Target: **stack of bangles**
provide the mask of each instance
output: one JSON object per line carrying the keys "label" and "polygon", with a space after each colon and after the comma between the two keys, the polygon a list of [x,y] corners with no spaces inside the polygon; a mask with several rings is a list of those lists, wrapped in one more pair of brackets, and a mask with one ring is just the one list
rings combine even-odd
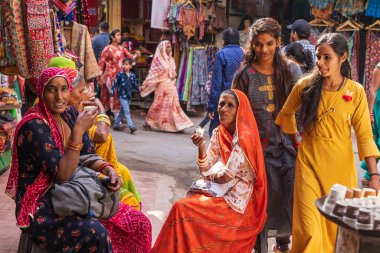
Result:
{"label": "stack of bangles", "polygon": [[77,144],[73,143],[69,140],[67,144],[67,145],[66,149],[76,151],[81,151],[83,147],[83,143],[79,143]]}
{"label": "stack of bangles", "polygon": [[200,159],[198,157],[197,163],[199,167],[205,167],[207,164],[207,154],[204,158]]}
{"label": "stack of bangles", "polygon": [[96,121],[97,122],[104,122],[109,125],[111,125],[111,123],[109,117],[105,114],[99,114],[98,116],[97,114]]}
{"label": "stack of bangles", "polygon": [[102,173],[103,175],[104,173],[103,172],[104,168],[108,166],[112,167],[112,165],[110,163],[106,162],[102,163],[98,168],[98,171]]}
{"label": "stack of bangles", "polygon": [[372,116],[373,118],[374,114],[373,111],[372,113],[371,111],[370,116]]}

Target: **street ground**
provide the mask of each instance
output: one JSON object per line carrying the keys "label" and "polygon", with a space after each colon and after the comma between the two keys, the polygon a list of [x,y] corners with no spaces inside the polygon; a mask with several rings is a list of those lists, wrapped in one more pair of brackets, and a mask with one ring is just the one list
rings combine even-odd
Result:
{"label": "street ground", "polygon": [[[130,170],[137,189],[141,196],[143,204],[143,211],[151,220],[153,227],[153,243],[157,237],[163,223],[170,210],[172,203],[185,196],[190,183],[199,177],[196,163],[197,149],[192,143],[190,137],[198,123],[203,119],[203,115],[198,115],[190,116],[195,125],[183,133],[167,133],[151,131],[144,131],[142,127],[144,123],[145,117],[141,111],[136,111],[132,114],[135,125],[138,129],[135,135],[131,135],[127,131],[123,132],[116,132],[112,130],[114,142],[118,155],[119,161],[127,166]],[[13,253],[17,252],[18,243],[20,231],[16,226],[14,210],[15,210],[15,205],[12,199],[5,194],[5,185],[9,174],[9,170],[0,176],[0,253]],[[358,173],[359,182],[362,177],[363,173],[359,168]],[[354,140],[355,157],[357,158],[356,140]],[[270,249],[273,243],[273,239],[270,239],[269,244]]]}

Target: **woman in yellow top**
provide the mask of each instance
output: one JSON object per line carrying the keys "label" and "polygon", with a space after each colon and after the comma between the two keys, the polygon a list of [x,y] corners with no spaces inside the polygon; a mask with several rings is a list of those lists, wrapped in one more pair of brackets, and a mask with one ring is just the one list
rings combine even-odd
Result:
{"label": "woman in yellow top", "polygon": [[350,187],[357,187],[357,177],[351,138],[351,126],[353,126],[356,135],[360,160],[366,159],[371,175],[370,187],[379,190],[379,176],[377,172],[375,158],[380,156],[379,152],[372,138],[371,123],[365,93],[363,87],[350,79],[350,67],[347,60],[348,50],[347,40],[341,35],[334,32],[321,37],[316,45],[317,67],[314,73],[302,79],[295,85],[284,106],[276,120],[276,124],[282,127],[283,132],[289,134],[294,146],[298,147],[296,135],[297,131],[295,116],[295,112],[301,104],[301,118],[304,131],[301,142],[298,149],[298,155],[296,163],[294,190],[293,221],[293,242],[291,252],[324,253],[334,252],[337,228],[335,224],[324,219],[314,205],[314,201],[318,198],[329,193],[330,188],[335,182]]}

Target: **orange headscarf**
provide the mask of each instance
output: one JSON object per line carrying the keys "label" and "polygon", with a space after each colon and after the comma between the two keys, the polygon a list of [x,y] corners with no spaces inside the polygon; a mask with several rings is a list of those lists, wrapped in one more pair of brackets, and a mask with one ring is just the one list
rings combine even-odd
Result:
{"label": "orange headscarf", "polygon": [[[236,95],[239,102],[236,120],[236,127],[238,142],[255,175],[255,180],[253,192],[254,208],[254,212],[252,222],[255,223],[259,233],[263,228],[265,224],[267,215],[266,211],[267,205],[267,189],[266,174],[263,153],[261,145],[259,133],[255,118],[252,111],[251,106],[247,97],[244,93],[235,89],[231,89]],[[233,137],[223,125],[219,125],[219,129],[217,138],[219,146],[221,150],[221,157],[224,164],[226,164],[232,152],[232,141]]]}

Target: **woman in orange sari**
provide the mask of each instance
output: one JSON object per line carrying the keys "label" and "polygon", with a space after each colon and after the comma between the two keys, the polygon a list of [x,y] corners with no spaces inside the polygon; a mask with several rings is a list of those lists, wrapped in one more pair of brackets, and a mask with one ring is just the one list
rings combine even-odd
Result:
{"label": "woman in orange sari", "polygon": [[176,72],[176,67],[172,53],[172,46],[170,41],[166,40],[160,43],[157,48],[147,77],[141,87],[140,93],[143,98],[155,90],[155,96],[146,118],[146,123],[143,127],[147,130],[156,130],[168,132],[179,132],[193,125],[192,121],[188,118],[181,108],[179,101],[177,88],[175,84],[177,75]]}
{"label": "woman in orange sari", "polygon": [[[207,194],[198,193],[183,199],[174,204],[153,248],[153,253],[197,252],[218,253],[239,252],[243,253],[251,252],[255,244],[256,238],[263,228],[266,220],[267,193],[265,168],[257,125],[248,100],[245,94],[237,90],[227,90],[220,95],[218,110],[221,125],[214,130],[207,153],[205,147],[205,141],[203,136],[197,133],[192,136],[193,143],[198,146],[198,161],[199,169],[204,180],[210,184],[227,184],[232,187],[221,195]],[[219,164],[220,170],[214,172],[215,164]]]}

